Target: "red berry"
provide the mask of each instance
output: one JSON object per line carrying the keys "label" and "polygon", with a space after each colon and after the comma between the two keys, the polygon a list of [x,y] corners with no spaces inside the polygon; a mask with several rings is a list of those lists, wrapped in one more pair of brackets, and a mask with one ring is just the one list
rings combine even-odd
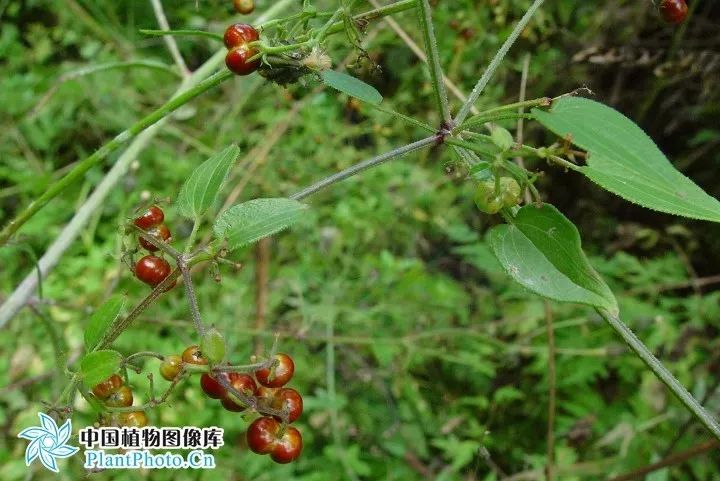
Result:
{"label": "red berry", "polygon": [[[257,388],[256,384],[252,377],[246,374],[232,372],[228,374],[228,380],[230,384],[234,389],[247,396],[253,396]],[[239,412],[244,410],[246,406],[229,391],[222,400],[223,407],[229,411],[235,412]]]}
{"label": "red berry", "polygon": [[104,400],[104,405],[111,407],[127,407],[132,405],[133,401],[133,395],[131,389],[127,386],[123,385],[117,390]]}
{"label": "red berry", "polygon": [[233,3],[235,9],[238,13],[247,15],[254,11],[255,5],[253,0],[234,0]]}
{"label": "red berry", "polygon": [[256,71],[260,65],[260,60],[256,59],[251,61],[248,60],[259,52],[256,50],[243,45],[244,46],[233,47],[226,55],[225,62],[228,69],[234,73],[241,76],[248,75]]}
{"label": "red berry", "polygon": [[134,224],[141,229],[146,230],[158,225],[162,223],[164,219],[164,212],[158,206],[152,206],[140,216],[134,219]]}
{"label": "red berry", "polygon": [[203,357],[198,346],[196,345],[192,345],[185,349],[182,355],[182,361],[189,364],[205,365],[208,364],[207,360]]}
{"label": "red berry", "polygon": [[226,48],[231,49],[239,46],[243,46],[250,42],[255,41],[259,39],[259,34],[257,30],[249,24],[239,23],[235,23],[227,28],[224,34],[223,40]]}
{"label": "red berry", "polygon": [[686,18],[688,14],[688,6],[685,0],[662,0],[659,7],[660,12],[663,18],[667,23],[678,24],[682,23]]}
{"label": "red berry", "polygon": [[274,447],[271,452],[271,459],[277,463],[284,464],[292,462],[300,456],[302,449],[302,437],[299,431],[293,427],[287,427],[283,435],[275,442]]}
{"label": "red berry", "polygon": [[143,411],[135,411],[133,412],[126,412],[120,413],[119,419],[119,423],[121,426],[134,427],[140,428],[148,425],[148,421],[147,417]]}
{"label": "red berry", "polygon": [[224,398],[227,394],[226,390],[214,377],[207,373],[203,373],[200,379],[200,384],[203,391],[211,398],[215,399],[219,399]]}
{"label": "red berry", "polygon": [[112,374],[109,378],[93,387],[92,392],[97,398],[103,400],[107,398],[112,394],[122,387],[124,383],[123,378],[116,374]]}
{"label": "red berry", "polygon": [[254,452],[258,454],[268,454],[274,450],[277,439],[277,435],[281,426],[279,422],[270,417],[262,417],[255,420],[249,427],[246,435],[249,448]]}
{"label": "red berry", "polygon": [[[167,226],[163,224],[161,224],[148,230],[147,234],[155,238],[160,241],[164,242],[168,242],[171,238],[171,233]],[[155,252],[159,249],[148,241],[143,238],[144,237],[139,237],[139,242],[142,247],[151,252]]]}
{"label": "red berry", "polygon": [[[288,413],[288,422],[291,423],[299,418],[303,410],[303,401],[301,396],[295,389],[289,388],[281,388],[275,395],[271,405],[275,409],[289,412]],[[281,417],[275,416],[275,419],[281,421]]]}
{"label": "red berry", "polygon": [[278,353],[275,356],[273,365],[269,368],[261,369],[255,372],[258,382],[264,386],[276,388],[284,386],[292,377],[294,373],[294,363],[291,357],[286,354]]}
{"label": "red berry", "polygon": [[174,380],[182,369],[182,357],[175,355],[169,355],[171,356],[166,356],[164,360],[161,364],[159,369],[162,377],[167,380],[170,381]]}
{"label": "red berry", "polygon": [[[171,268],[168,262],[161,258],[153,255],[147,255],[140,259],[135,266],[135,274],[138,279],[147,284],[153,287],[155,287],[161,283],[171,272]],[[174,286],[173,283],[168,289],[168,290]]]}

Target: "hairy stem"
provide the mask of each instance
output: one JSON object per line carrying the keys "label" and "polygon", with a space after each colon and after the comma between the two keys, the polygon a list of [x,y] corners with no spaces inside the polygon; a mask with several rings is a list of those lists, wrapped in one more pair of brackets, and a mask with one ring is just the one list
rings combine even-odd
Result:
{"label": "hairy stem", "polygon": [[432,21],[431,8],[428,0],[418,0],[420,25],[422,30],[425,44],[425,49],[428,61],[433,88],[434,93],[439,111],[444,125],[449,126],[452,121],[448,98],[443,79],[443,71],[441,66],[436,38]]}
{"label": "hairy stem", "polygon": [[296,200],[301,200],[331,185],[339,182],[355,175],[363,171],[393,159],[434,144],[437,142],[436,136],[431,136],[366,160],[350,167],[333,175],[327,177],[307,187],[293,195],[289,198]]}
{"label": "hairy stem", "polygon": [[515,27],[508,38],[498,51],[470,94],[468,98],[461,108],[454,120],[456,125],[462,124],[469,114],[471,108],[475,103],[493,76],[502,61],[510,49],[529,22],[534,14],[539,8],[543,4],[544,0],[535,0],[528,10]]}
{"label": "hairy stem", "polygon": [[227,70],[222,70],[196,85],[192,88],[175,97],[162,106],[143,118],[121,133],[90,156],[76,165],[69,173],[48,187],[43,194],[7,224],[0,234],[0,245],[5,244],[10,237],[25,223],[29,220],[41,209],[60,193],[80,178],[90,169],[98,164],[110,154],[148,128],[191,100],[218,85],[232,76],[231,72]]}
{"label": "hairy stem", "polygon": [[720,440],[720,426],[710,413],[704,408],[648,349],[626,324],[617,317],[602,308],[596,310],[605,320],[623,339],[626,343],[647,366],[668,388],[689,411],[712,433],[714,437]]}

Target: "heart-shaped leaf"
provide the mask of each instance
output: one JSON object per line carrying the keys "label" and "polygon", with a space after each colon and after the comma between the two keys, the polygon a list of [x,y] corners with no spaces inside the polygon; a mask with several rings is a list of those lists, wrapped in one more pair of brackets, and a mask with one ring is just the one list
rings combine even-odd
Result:
{"label": "heart-shaped leaf", "polygon": [[85,346],[88,351],[92,350],[96,345],[121,312],[125,301],[123,296],[115,296],[111,298],[92,314],[85,329],[84,338]]}
{"label": "heart-shaped leaf", "polygon": [[587,166],[580,168],[586,176],[607,190],[644,207],[672,214],[698,219],[720,222],[720,202],[707,194],[698,186],[674,168],[652,140],[631,120],[610,107],[588,99],[573,97],[565,97],[554,103],[550,111],[534,109],[533,114],[538,121],[559,136],[569,138],[572,143],[588,151]]}
{"label": "heart-shaped leaf", "polygon": [[86,386],[92,387],[105,380],[119,370],[123,358],[120,353],[112,350],[100,350],[91,352],[84,356],[80,362],[80,372]]}
{"label": "heart-shaped leaf", "polygon": [[201,216],[212,206],[224,184],[232,167],[240,152],[236,145],[231,145],[197,167],[183,185],[177,199],[177,204],[181,215],[195,219]]}
{"label": "heart-shaped leaf", "polygon": [[262,238],[276,233],[287,228],[299,219],[307,206],[295,200],[284,198],[269,198],[265,199],[256,199],[233,206],[228,209],[219,216],[213,227],[216,237],[227,241],[227,248],[231,251],[252,243]]}
{"label": "heart-shaped leaf", "polygon": [[366,83],[356,78],[341,72],[330,70],[326,70],[321,73],[323,82],[327,85],[341,92],[345,93],[362,101],[372,104],[380,104],[383,99],[382,95],[373,87]]}
{"label": "heart-shaped leaf", "polygon": [[616,300],[609,288],[592,267],[582,251],[580,237],[576,227],[553,206],[546,204],[540,208],[534,205],[528,205],[520,209],[510,224],[497,226],[490,230],[488,234],[489,245],[503,267],[512,278],[528,289],[544,297],[563,302],[571,302],[585,304],[606,309],[616,314],[618,309]]}

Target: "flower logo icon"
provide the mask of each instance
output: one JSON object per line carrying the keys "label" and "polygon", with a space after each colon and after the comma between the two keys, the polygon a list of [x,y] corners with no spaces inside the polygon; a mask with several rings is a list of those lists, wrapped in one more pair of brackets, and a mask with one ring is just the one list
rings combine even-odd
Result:
{"label": "flower logo icon", "polygon": [[71,456],[76,453],[79,449],[66,444],[70,436],[72,424],[69,418],[60,428],[51,417],[43,413],[38,413],[42,426],[26,428],[18,434],[18,437],[30,440],[25,453],[25,461],[27,466],[38,457],[43,465],[51,471],[58,472],[56,458],[66,458]]}

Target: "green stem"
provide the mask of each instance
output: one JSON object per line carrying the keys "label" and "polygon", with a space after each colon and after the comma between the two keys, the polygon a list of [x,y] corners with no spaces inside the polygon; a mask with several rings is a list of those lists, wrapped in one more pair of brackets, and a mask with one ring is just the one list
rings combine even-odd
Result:
{"label": "green stem", "polygon": [[99,163],[111,153],[128,142],[144,130],[151,126],[194,98],[213,88],[231,77],[232,73],[227,70],[222,70],[203,81],[194,87],[175,97],[153,112],[146,116],[105,144],[93,154],[79,163],[66,175],[48,187],[42,195],[6,225],[0,233],[0,245],[5,244],[10,237],[24,224],[61,192],[81,177],[90,169]]}
{"label": "green stem", "polygon": [[712,434],[716,438],[720,441],[720,425],[667,369],[648,349],[626,324],[622,320],[603,309],[596,309],[600,315],[623,339],[626,343],[654,374],[659,379],[663,382],[678,399]]}
{"label": "green stem", "polygon": [[389,108],[384,107],[379,104],[366,104],[370,107],[378,111],[388,114],[394,117],[414,125],[418,127],[431,133],[434,133],[438,130],[434,128],[425,123],[414,118],[400,113]]}
{"label": "green stem", "polygon": [[184,254],[187,254],[191,252],[200,224],[200,218],[195,218],[193,224],[192,229],[186,241],[185,249],[184,250]]}
{"label": "green stem", "polygon": [[469,129],[489,122],[493,122],[501,120],[515,119],[523,119],[534,120],[534,115],[526,113],[499,112],[495,114],[481,115],[475,116],[467,120],[459,129]]}
{"label": "green stem", "polygon": [[445,137],[445,143],[459,147],[461,147],[471,151],[485,156],[492,157],[498,153],[499,149],[497,148],[486,148],[478,144],[470,142],[465,141],[454,137]]}
{"label": "green stem", "polygon": [[366,160],[325,178],[307,187],[293,195],[289,198],[296,200],[301,200],[331,185],[353,176],[361,172],[390,160],[434,144],[438,141],[435,136],[431,136]]}
{"label": "green stem", "polygon": [[209,38],[216,41],[223,42],[223,36],[215,33],[199,30],[163,30],[141,29],[140,33],[151,36],[176,36],[199,37]]}
{"label": "green stem", "polygon": [[[412,9],[416,6],[418,0],[403,0],[386,6],[371,10],[353,17],[353,20],[357,22],[366,22]],[[342,31],[345,28],[344,21],[339,21],[329,27],[326,33],[328,35]]]}
{"label": "green stem", "polygon": [[424,39],[426,53],[436,102],[440,112],[443,123],[448,127],[452,120],[447,94],[443,78],[443,73],[438,50],[437,42],[432,21],[431,8],[428,0],[418,0],[419,9],[418,14]]}
{"label": "green stem", "polygon": [[498,51],[461,108],[455,119],[455,124],[462,124],[469,114],[473,106],[493,76],[502,61],[523,30],[524,30],[534,14],[545,0],[535,0],[528,10],[515,27],[508,38]]}

